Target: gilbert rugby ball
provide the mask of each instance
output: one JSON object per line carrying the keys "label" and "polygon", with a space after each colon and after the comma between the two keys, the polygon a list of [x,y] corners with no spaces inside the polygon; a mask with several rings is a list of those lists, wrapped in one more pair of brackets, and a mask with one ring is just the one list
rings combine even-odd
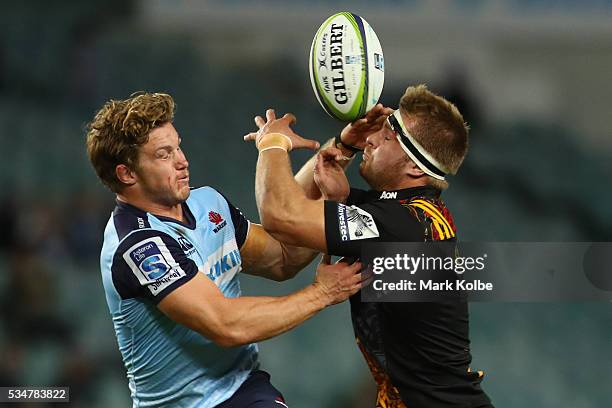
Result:
{"label": "gilbert rugby ball", "polygon": [[309,60],[309,70],[312,87],[319,102],[328,114],[342,121],[350,122],[362,117],[378,102],[384,83],[384,60],[381,45],[372,27],[360,16],[347,12],[342,12],[330,16],[318,29],[312,43]]}

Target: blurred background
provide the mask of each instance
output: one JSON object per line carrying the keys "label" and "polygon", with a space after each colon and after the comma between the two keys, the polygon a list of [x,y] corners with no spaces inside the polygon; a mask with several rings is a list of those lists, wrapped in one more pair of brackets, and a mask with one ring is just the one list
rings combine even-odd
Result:
{"label": "blurred background", "polygon": [[[255,148],[242,142],[242,135],[254,129],[252,118],[269,107],[298,115],[297,132],[324,142],[344,126],[324,114],[310,88],[307,59],[312,37],[324,18],[345,9],[364,16],[377,32],[386,55],[386,80],[381,102],[394,107],[407,85],[423,83],[457,104],[472,128],[470,154],[445,195],[459,227],[459,238],[466,241],[610,241],[612,234],[611,198],[612,149],[612,0],[484,0],[273,1],[74,0],[2,2],[0,17],[0,138],[5,154],[0,167],[0,386],[21,385],[71,386],[71,407],[131,407],[125,374],[102,289],[98,261],[103,229],[115,199],[97,180],[84,151],[85,125],[104,102],[142,90],[172,93],[178,106],[175,125],[183,138],[194,186],[210,185],[219,189],[252,220],[259,220],[254,201]],[[604,303],[475,303],[471,305],[472,367],[487,372],[483,385],[497,407],[612,407],[612,305]],[[326,310],[294,331],[261,344],[261,362],[292,407],[373,407],[374,384],[354,342],[347,303]],[[280,284],[244,277],[244,292],[253,295],[285,294],[312,282],[313,265],[294,280]],[[292,156],[295,170],[309,157],[299,151]],[[351,174],[354,185],[364,187],[353,167]]]}

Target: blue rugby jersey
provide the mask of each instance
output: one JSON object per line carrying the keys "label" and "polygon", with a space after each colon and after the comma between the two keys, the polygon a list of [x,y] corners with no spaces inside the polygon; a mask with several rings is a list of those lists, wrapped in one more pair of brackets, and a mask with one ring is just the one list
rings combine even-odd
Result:
{"label": "blue rugby jersey", "polygon": [[101,260],[102,280],[120,351],[125,365],[134,407],[213,407],[231,397],[257,365],[257,344],[223,349],[200,334],[166,317],[156,306],[164,297],[199,273],[204,273],[216,284],[226,297],[238,297],[241,293],[238,275],[241,269],[240,247],[246,239],[250,222],[217,191],[209,187],[193,189],[183,208],[187,220],[185,224],[172,219],[147,213],[126,203],[118,202],[105,229]]}

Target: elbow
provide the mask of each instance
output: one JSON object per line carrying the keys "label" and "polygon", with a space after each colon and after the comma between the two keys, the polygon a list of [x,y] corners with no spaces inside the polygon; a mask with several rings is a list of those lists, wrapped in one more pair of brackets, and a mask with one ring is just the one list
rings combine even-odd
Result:
{"label": "elbow", "polygon": [[246,334],[245,332],[239,329],[228,328],[221,330],[213,335],[211,339],[214,343],[223,348],[229,348],[242,346],[250,343],[253,341]]}
{"label": "elbow", "polygon": [[286,208],[272,208],[265,206],[260,209],[260,219],[261,223],[265,230],[269,233],[275,232],[276,233],[282,232],[287,224],[291,216],[290,211]]}
{"label": "elbow", "polygon": [[236,347],[251,343],[253,340],[243,328],[232,318],[228,318],[228,314],[222,306],[217,313],[211,317],[210,314],[208,319],[204,319],[205,313],[199,313],[195,324],[190,326],[191,329],[197,332],[204,337],[210,340],[220,347],[227,348]]}
{"label": "elbow", "polygon": [[283,282],[291,279],[295,277],[299,271],[299,269],[298,268],[286,267],[282,267],[277,271],[271,274],[271,280],[272,280],[276,282]]}
{"label": "elbow", "polygon": [[308,200],[300,188],[299,192],[293,195],[284,202],[270,205],[270,202],[262,202],[259,206],[259,213],[261,223],[266,232],[279,241],[287,244],[294,245],[298,243],[300,236],[299,224],[304,221],[302,218],[304,214],[303,208]]}
{"label": "elbow", "polygon": [[300,268],[296,267],[286,267],[284,269],[280,279],[277,281],[286,281],[292,279],[297,275],[300,270]]}
{"label": "elbow", "polygon": [[303,225],[305,221],[304,217],[307,212],[305,210],[307,203],[305,199],[303,202],[296,202],[281,209],[277,209],[273,211],[265,209],[260,212],[260,220],[265,231],[278,241],[291,246],[304,246],[304,230]]}
{"label": "elbow", "polygon": [[296,215],[291,212],[288,208],[283,208],[285,209],[271,210],[264,209],[264,210],[260,212],[260,218],[262,225],[266,232],[279,241],[287,243],[290,241],[293,235]]}

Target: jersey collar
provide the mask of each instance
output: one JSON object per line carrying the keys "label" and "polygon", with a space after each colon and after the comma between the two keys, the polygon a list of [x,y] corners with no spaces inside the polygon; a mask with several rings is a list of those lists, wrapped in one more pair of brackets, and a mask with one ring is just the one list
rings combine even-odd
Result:
{"label": "jersey collar", "polygon": [[[196,222],[195,218],[193,214],[189,208],[186,202],[181,203],[185,217],[186,221],[185,223],[179,221],[173,218],[149,213],[160,220],[164,222],[172,222],[180,225],[192,230],[194,230],[196,226]],[[121,201],[116,198],[116,207],[115,212],[120,211],[125,211],[130,212],[146,217],[147,212],[144,211],[126,202]]]}

